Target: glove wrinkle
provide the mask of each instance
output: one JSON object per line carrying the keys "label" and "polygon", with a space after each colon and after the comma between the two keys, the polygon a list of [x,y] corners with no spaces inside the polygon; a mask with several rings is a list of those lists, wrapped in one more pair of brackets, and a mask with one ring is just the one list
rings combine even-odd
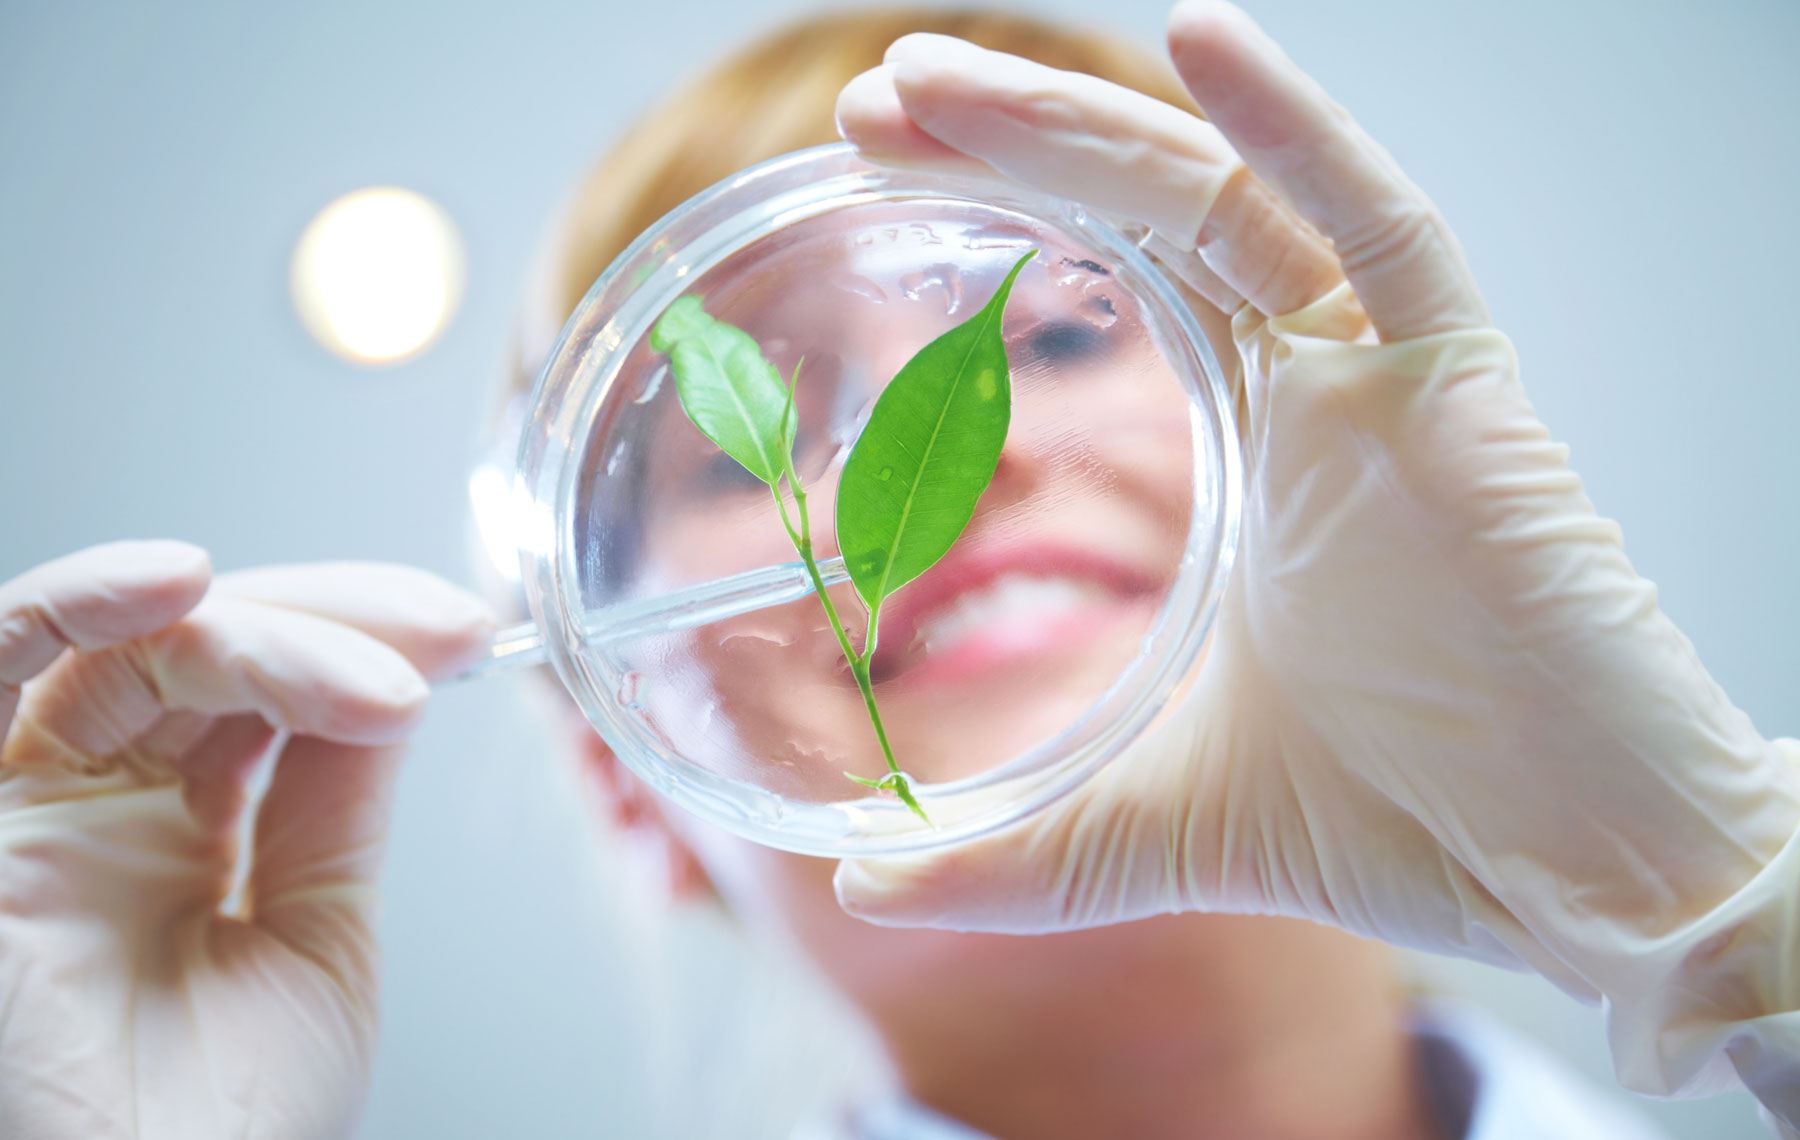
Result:
{"label": "glove wrinkle", "polygon": [[[75,640],[56,618],[52,604],[39,592],[12,606],[10,610],[0,609],[0,684],[18,687],[42,670],[48,657],[53,659],[61,651],[79,648]],[[37,653],[23,655],[23,647],[41,639],[33,634],[39,634],[49,645]]]}
{"label": "glove wrinkle", "polygon": [[[1414,692],[1391,734],[1403,739],[1401,724],[1439,734],[1468,715],[1437,724],[1431,710],[1457,707],[1456,690],[1479,692],[1494,660],[1517,662],[1500,705],[1540,710],[1522,726],[1557,725],[1557,741],[1495,736],[1482,747],[1515,755],[1568,753],[1574,740],[1590,740],[1588,762],[1561,775],[1597,781],[1593,791],[1567,793],[1572,805],[1611,805],[1607,814],[1508,838],[1459,814],[1469,790],[1419,782],[1355,743],[1362,714],[1329,701],[1304,710],[1349,758],[1473,872],[1475,886],[1517,920],[1497,927],[1509,950],[1575,992],[1606,995],[1616,1058],[1623,1082],[1646,1091],[1693,1093],[1731,1082],[1727,1056],[1747,1083],[1768,1081],[1751,1070],[1768,1049],[1766,1034],[1730,1045],[1766,1009],[1791,1009],[1800,997],[1792,991],[1697,1020],[1723,1036],[1681,1039],[1680,1019],[1652,995],[1717,992],[1722,982],[1689,985],[1677,956],[1718,964],[1705,932],[1724,919],[1718,893],[1768,865],[1770,830],[1793,826],[1793,792],[1770,794],[1765,746],[1702,670],[1689,642],[1659,613],[1653,588],[1629,568],[1616,524],[1599,517],[1522,395],[1504,339],[1489,331],[1454,332],[1372,348],[1296,336],[1328,313],[1329,306],[1254,327],[1245,359],[1268,361],[1257,439],[1328,439],[1309,392],[1288,382],[1296,372],[1345,394],[1343,422],[1360,453],[1348,471],[1327,472],[1311,460],[1297,473],[1282,471],[1280,455],[1265,454],[1258,476],[1283,488],[1276,504],[1259,485],[1251,493],[1252,516],[1270,527],[1262,545],[1285,550],[1306,525],[1304,549],[1339,550],[1352,545],[1361,500],[1410,504],[1411,531],[1432,540],[1408,557],[1446,559],[1452,571],[1436,579],[1473,584],[1461,597],[1414,595],[1424,611],[1448,615],[1467,605],[1468,632],[1438,642],[1486,657],[1463,667],[1441,656],[1422,674],[1449,681],[1443,693]],[[1306,577],[1307,564],[1280,565],[1246,566],[1259,588],[1253,611],[1283,616],[1279,630],[1294,629],[1292,607],[1307,588],[1279,589],[1286,576]],[[1285,643],[1266,629],[1256,643],[1292,651],[1282,669],[1332,676],[1342,668],[1309,642]],[[1593,689],[1587,678],[1616,676],[1621,646],[1629,643],[1646,690]],[[1800,937],[1788,915],[1785,928],[1748,938],[1763,960],[1780,961]],[[1639,803],[1610,796],[1607,769],[1613,764],[1644,774],[1628,786],[1661,794]],[[1323,868],[1332,913],[1356,930],[1341,883]],[[1681,1044],[1652,1061],[1627,1043],[1657,1039],[1656,1024]],[[1585,868],[1559,860],[1570,831],[1583,837]],[[1364,627],[1346,645],[1379,647],[1380,629]],[[1661,713],[1636,733],[1622,731],[1646,706]],[[1714,756],[1698,795],[1693,755]],[[1308,835],[1328,831],[1300,803]],[[1447,766],[1466,780],[1472,755]],[[1686,738],[1693,750],[1671,753],[1668,742]],[[1606,889],[1573,890],[1576,882],[1610,884]],[[1384,391],[1379,385],[1396,376],[1410,382]],[[1477,463],[1490,463],[1503,477],[1488,478]],[[1647,973],[1646,961],[1661,955],[1662,968]],[[1742,961],[1718,978],[1743,975]],[[1408,463],[1433,478],[1406,475]],[[1447,531],[1439,519],[1467,520]],[[1378,544],[1392,552],[1395,533]]]}

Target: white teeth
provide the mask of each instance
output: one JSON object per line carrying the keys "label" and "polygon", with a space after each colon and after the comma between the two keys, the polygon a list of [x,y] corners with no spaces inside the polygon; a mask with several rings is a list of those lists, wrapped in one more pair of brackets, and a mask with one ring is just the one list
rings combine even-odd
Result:
{"label": "white teeth", "polygon": [[1022,573],[1011,573],[1001,576],[979,590],[962,595],[953,604],[932,613],[919,622],[917,637],[927,651],[942,651],[985,626],[1013,621],[1047,618],[1078,610],[1108,596],[1106,591],[1095,583],[1070,579],[1033,577]]}

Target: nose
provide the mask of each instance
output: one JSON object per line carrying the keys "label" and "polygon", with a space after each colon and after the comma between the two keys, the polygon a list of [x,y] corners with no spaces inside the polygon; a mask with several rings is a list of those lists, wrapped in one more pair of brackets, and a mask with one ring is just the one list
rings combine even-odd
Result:
{"label": "nose", "polygon": [[981,501],[983,506],[990,509],[998,509],[1025,501],[1044,486],[1055,458],[1044,446],[1045,441],[1034,439],[1018,430],[1016,422],[997,462],[995,474]]}

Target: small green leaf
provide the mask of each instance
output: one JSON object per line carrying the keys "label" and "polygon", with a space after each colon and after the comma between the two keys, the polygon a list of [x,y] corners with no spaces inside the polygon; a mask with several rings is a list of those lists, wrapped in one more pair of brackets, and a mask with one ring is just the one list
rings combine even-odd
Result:
{"label": "small green leaf", "polygon": [[709,314],[705,313],[702,298],[692,295],[686,295],[669,304],[651,331],[651,346],[656,352],[668,353],[676,342],[689,336],[698,335],[716,322]]}
{"label": "small green leaf", "polygon": [[890,772],[888,779],[891,783],[891,788],[897,796],[918,818],[929,826],[936,827],[932,822],[911,790],[908,779],[900,772]]}
{"label": "small green leaf", "polygon": [[699,297],[685,296],[670,305],[651,331],[651,347],[669,355],[682,408],[699,430],[759,479],[773,486],[786,468],[793,435],[793,423],[787,414],[789,391],[773,365],[764,358],[754,339],[742,330],[708,316]]}
{"label": "small green leaf", "polygon": [[839,485],[836,512],[836,534],[852,583],[873,615],[884,599],[937,562],[960,536],[997,467],[1010,419],[1010,379],[1001,327],[1002,312],[1014,281],[1033,251],[1022,257],[981,311],[921,349],[883,390],[845,463]]}
{"label": "small green leaf", "polygon": [[898,798],[925,823],[935,827],[912,791],[908,778],[902,771],[892,770],[880,779],[870,779],[847,771],[843,774],[855,783],[877,790],[895,792]]}

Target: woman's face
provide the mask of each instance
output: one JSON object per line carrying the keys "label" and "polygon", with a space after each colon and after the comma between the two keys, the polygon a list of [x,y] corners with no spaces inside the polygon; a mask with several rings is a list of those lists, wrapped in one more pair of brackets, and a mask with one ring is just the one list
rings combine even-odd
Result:
{"label": "woman's face", "polygon": [[[1088,256],[1045,243],[1020,275],[1002,321],[1013,383],[1012,421],[996,472],[969,525],[948,556],[885,603],[870,675],[898,764],[927,786],[998,766],[1071,725],[1133,659],[1180,567],[1193,501],[1193,450],[1187,398],[1141,321],[1135,300]],[[1015,242],[976,254],[954,226],[900,225],[826,233],[750,264],[726,263],[696,286],[713,316],[748,330],[785,377],[799,367],[797,458],[819,557],[832,556],[836,482],[846,454],[882,385],[922,346],[978,310],[1025,247]],[[865,706],[816,596],[625,648],[646,718],[677,753],[719,772],[813,803],[851,800],[867,794],[842,773],[877,777],[886,769]],[[650,423],[639,460],[644,488],[632,593],[650,595],[797,558],[768,489],[690,425],[666,383],[640,396]],[[799,939],[839,982],[866,1003],[940,975],[946,957],[964,961],[994,940],[870,928],[842,914],[831,895],[829,862],[762,849],[673,811],[666,816],[738,913]],[[867,614],[847,584],[831,591],[854,646],[862,647]]]}
{"label": "woman's face", "polygon": [[[1010,429],[994,477],[963,534],[945,558],[884,603],[871,673],[876,699],[899,766],[926,784],[978,774],[1004,763],[1071,725],[1132,661],[1179,569],[1192,505],[1192,446],[1186,398],[1125,294],[1100,264],[1046,247],[1020,274],[1003,320],[1014,389]],[[749,330],[785,377],[799,366],[797,459],[818,556],[833,556],[836,482],[850,444],[882,386],[916,351],[982,306],[1021,250],[1011,245],[958,270],[945,252],[911,246],[904,230],[890,246],[834,240],[784,251],[780,264],[715,270],[698,287],[713,315]],[[856,799],[864,793],[842,773],[879,776],[886,768],[863,701],[818,599],[810,596],[639,647],[639,698],[674,750],[715,770],[812,803]],[[797,558],[769,490],[686,421],[671,393],[660,392],[654,444],[646,450],[637,593],[655,593]],[[855,648],[865,644],[867,612],[846,583],[830,592]]]}

